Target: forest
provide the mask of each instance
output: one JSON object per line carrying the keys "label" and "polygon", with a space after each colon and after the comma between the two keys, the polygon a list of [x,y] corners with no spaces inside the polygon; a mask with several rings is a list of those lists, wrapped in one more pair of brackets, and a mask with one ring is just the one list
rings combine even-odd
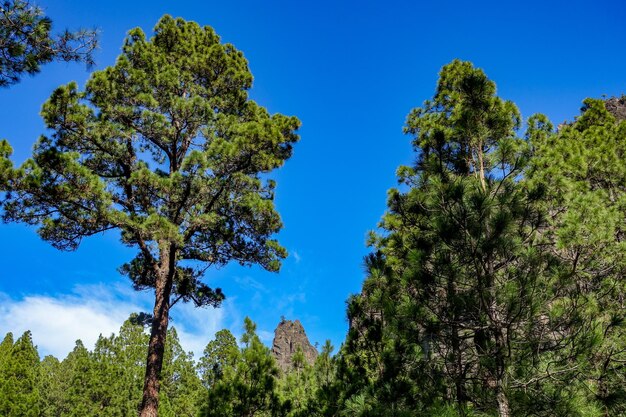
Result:
{"label": "forest", "polygon": [[[542,113],[523,118],[516,104],[498,96],[495,82],[470,61],[455,59],[442,66],[432,96],[407,113],[403,130],[412,147],[414,163],[397,168],[397,186],[388,190],[385,214],[369,237],[361,291],[346,300],[347,335],[336,351],[328,339],[313,363],[298,349],[283,370],[246,316],[240,338],[227,329],[218,331],[198,359],[183,349],[169,311],[183,303],[219,309],[226,294],[203,281],[207,271],[232,263],[278,272],[288,252],[275,237],[284,226],[274,201],[277,184],[270,174],[291,158],[299,138],[300,119],[269,111],[249,96],[253,78],[243,53],[221,39],[211,27],[164,15],[149,35],[139,28],[130,30],[114,65],[92,72],[84,88],[73,82],[57,87],[40,109],[47,131],[39,138],[26,162],[15,164],[9,140],[0,141],[0,214],[5,224],[22,223],[34,227],[42,240],[62,251],[73,251],[87,238],[111,230],[137,255],[118,269],[136,290],[151,293],[154,310],[132,314],[115,334],[100,336],[92,349],[79,340],[67,357],[41,356],[30,333],[7,333],[0,344],[0,417],[136,416],[261,417],[393,417],[626,416],[626,96],[582,98],[580,114],[556,126]],[[9,89],[53,60],[93,65],[99,34],[88,29],[54,35],[46,12],[24,0],[6,0],[0,10],[0,88]]]}

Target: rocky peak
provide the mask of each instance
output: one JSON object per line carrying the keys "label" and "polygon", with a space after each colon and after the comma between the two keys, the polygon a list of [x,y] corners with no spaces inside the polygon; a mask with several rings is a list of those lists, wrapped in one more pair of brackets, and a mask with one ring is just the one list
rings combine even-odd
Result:
{"label": "rocky peak", "polygon": [[613,114],[614,117],[618,120],[626,120],[626,95],[622,95],[621,97],[613,97],[605,100],[605,106],[608,111]]}
{"label": "rocky peak", "polygon": [[318,354],[316,348],[312,346],[305,332],[304,328],[299,320],[291,321],[283,318],[275,330],[275,334],[272,349],[272,353],[276,360],[280,368],[284,372],[289,371],[292,367],[292,357],[300,347],[304,355],[305,360],[308,364],[313,365]]}

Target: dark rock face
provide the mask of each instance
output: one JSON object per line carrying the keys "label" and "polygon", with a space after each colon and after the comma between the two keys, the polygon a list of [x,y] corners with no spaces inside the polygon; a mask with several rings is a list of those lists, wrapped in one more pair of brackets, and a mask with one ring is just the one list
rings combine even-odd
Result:
{"label": "dark rock face", "polygon": [[622,95],[621,97],[613,97],[605,100],[605,106],[608,111],[618,120],[626,120],[626,95]]}
{"label": "dark rock face", "polygon": [[292,321],[283,319],[279,324],[275,330],[275,334],[272,349],[272,353],[276,360],[280,368],[284,372],[289,371],[292,367],[292,358],[299,346],[302,351],[306,362],[313,366],[318,354],[317,350],[311,345],[303,327],[299,320]]}

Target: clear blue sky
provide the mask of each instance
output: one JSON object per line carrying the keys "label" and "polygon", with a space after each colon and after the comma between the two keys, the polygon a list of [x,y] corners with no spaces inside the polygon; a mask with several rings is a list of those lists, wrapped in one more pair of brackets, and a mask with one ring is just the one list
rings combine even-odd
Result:
{"label": "clear blue sky", "polygon": [[[331,339],[337,347],[346,333],[345,299],[360,289],[366,232],[375,228],[385,209],[386,191],[395,185],[395,167],[412,162],[414,156],[402,128],[407,112],[432,96],[440,67],[455,58],[470,60],[498,84],[498,94],[517,103],[525,117],[541,111],[557,123],[574,118],[584,98],[626,93],[626,5],[623,0],[491,2],[479,1],[273,1],[118,1],[38,0],[53,20],[56,28],[97,27],[101,32],[96,70],[114,63],[126,32],[137,25],[149,33],[159,17],[166,13],[214,27],[219,35],[245,53],[255,78],[252,97],[271,111],[298,116],[302,122],[301,139],[291,160],[273,175],[278,184],[276,203],[286,226],[277,238],[291,253],[279,275],[236,266],[206,272],[208,284],[222,287],[229,299],[222,312],[175,307],[173,325],[183,328],[188,349],[198,350],[217,329],[227,327],[238,333],[245,314],[254,319],[267,343],[281,315],[301,319],[313,343]],[[62,355],[71,338],[111,332],[133,308],[151,309],[149,294],[133,294],[128,281],[115,270],[134,253],[120,244],[115,233],[85,239],[78,252],[60,253],[38,238],[34,229],[21,225],[0,225],[0,332],[31,330],[42,351]],[[38,109],[55,87],[76,79],[82,86],[89,75],[83,65],[61,63],[44,66],[41,73],[0,92],[0,136],[9,139],[15,150],[14,160],[20,164],[28,156],[34,142],[44,132]]]}

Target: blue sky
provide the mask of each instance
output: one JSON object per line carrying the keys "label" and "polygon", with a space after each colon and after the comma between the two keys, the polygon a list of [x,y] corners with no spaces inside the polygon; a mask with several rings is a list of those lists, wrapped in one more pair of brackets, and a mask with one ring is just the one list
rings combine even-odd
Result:
{"label": "blue sky", "polygon": [[[148,34],[160,16],[167,13],[213,27],[225,42],[231,42],[247,56],[255,81],[250,96],[273,112],[298,116],[302,122],[301,139],[288,163],[272,175],[278,181],[276,204],[286,226],[277,238],[291,252],[280,273],[274,275],[257,268],[228,267],[207,272],[206,282],[222,288],[229,299],[220,311],[176,306],[172,313],[186,348],[199,352],[216,331],[226,326],[239,335],[244,315],[253,318],[267,344],[281,316],[301,319],[313,343],[330,339],[338,347],[346,333],[345,299],[360,289],[366,232],[375,228],[385,209],[386,190],[395,185],[396,166],[413,161],[410,138],[401,134],[408,111],[432,96],[439,69],[454,58],[470,60],[496,82],[500,96],[515,101],[525,118],[536,112],[545,112],[556,124],[576,116],[583,98],[626,94],[626,24],[626,4],[621,1],[471,1],[298,1],[117,1],[39,0],[57,28],[97,27],[100,31],[101,47],[96,56],[96,70],[113,64],[127,30],[140,25]],[[89,345],[99,334],[114,331],[131,311],[151,310],[150,294],[133,292],[128,281],[117,273],[117,267],[132,257],[133,251],[120,245],[116,232],[85,239],[77,252],[61,253],[39,239],[34,229],[21,225],[0,225],[0,252],[4,264],[0,272],[0,334],[31,329],[41,352],[64,356],[79,336]],[[82,86],[90,74],[82,65],[58,63],[45,66],[40,74],[0,92],[0,137],[9,139],[15,150],[14,159],[18,164],[27,158],[37,137],[45,131],[38,110],[54,88],[75,79]]]}

